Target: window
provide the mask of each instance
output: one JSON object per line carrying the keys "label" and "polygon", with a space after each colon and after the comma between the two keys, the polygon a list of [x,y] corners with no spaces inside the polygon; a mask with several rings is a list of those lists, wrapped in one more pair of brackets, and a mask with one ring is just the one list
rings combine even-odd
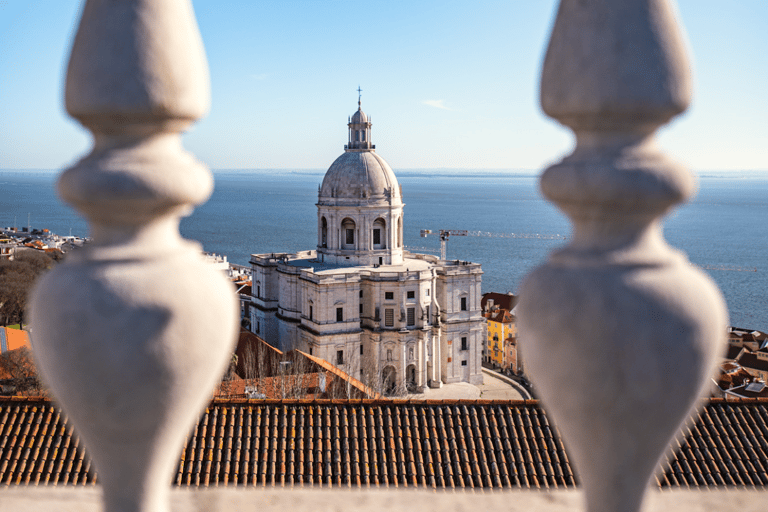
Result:
{"label": "window", "polygon": [[353,245],[354,243],[354,229],[347,228],[345,231],[346,233],[346,245]]}
{"label": "window", "polygon": [[430,321],[430,307],[428,304],[425,308],[425,314],[426,316],[425,320],[428,324]]}
{"label": "window", "polygon": [[313,307],[311,304],[309,307],[309,319],[312,320],[313,320]]}
{"label": "window", "polygon": [[364,352],[363,345],[361,344],[359,349],[360,351],[360,355],[363,355],[363,350]]}
{"label": "window", "polygon": [[466,337],[462,337],[461,340],[461,350],[468,350],[468,342]]}
{"label": "window", "polygon": [[310,345],[309,350],[309,354],[312,355],[313,353],[313,349]]}
{"label": "window", "polygon": [[426,289],[426,296],[430,296],[430,289]]}
{"label": "window", "polygon": [[339,350],[338,352],[337,350],[336,363],[337,365],[341,365],[344,364],[343,350]]}
{"label": "window", "polygon": [[343,320],[343,308],[341,307],[337,307],[336,310],[336,321],[338,322],[342,322]]}
{"label": "window", "polygon": [[376,245],[380,245],[381,243],[381,230],[377,228],[373,230],[373,244]]}
{"label": "window", "polygon": [[378,307],[375,308],[374,319],[376,321],[380,321],[380,311]]}
{"label": "window", "polygon": [[408,291],[407,294],[407,298],[410,299],[414,299],[415,297],[415,291]]}
{"label": "window", "polygon": [[466,311],[467,309],[467,298],[465,297],[461,297],[461,309],[462,311]]}
{"label": "window", "polygon": [[327,248],[327,234],[328,226],[327,221],[325,217],[322,217],[321,230],[321,245],[323,248]]}
{"label": "window", "polygon": [[359,306],[359,314],[362,315],[363,313],[363,303],[360,303]]}
{"label": "window", "polygon": [[257,321],[256,324],[256,328],[255,332],[257,333],[260,333],[260,321]]}
{"label": "window", "polygon": [[393,327],[394,325],[394,309],[385,309],[385,326],[388,327]]}
{"label": "window", "polygon": [[257,295],[255,296],[260,297],[261,297],[261,290],[260,285],[257,285]]}
{"label": "window", "polygon": [[415,324],[415,309],[414,307],[411,307],[407,308],[407,325],[410,326],[414,326]]}
{"label": "window", "polygon": [[363,298],[363,290],[359,290],[359,298]]}
{"label": "window", "polygon": [[467,366],[467,360],[463,360],[461,363],[462,366]]}
{"label": "window", "polygon": [[385,292],[385,300],[394,300],[394,292]]}

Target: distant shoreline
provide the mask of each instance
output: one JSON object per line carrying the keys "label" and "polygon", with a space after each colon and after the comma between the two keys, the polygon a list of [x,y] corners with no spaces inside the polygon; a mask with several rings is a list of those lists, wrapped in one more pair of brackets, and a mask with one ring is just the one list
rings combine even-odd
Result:
{"label": "distant shoreline", "polygon": [[[446,178],[537,178],[542,170],[520,169],[462,169],[440,168],[403,168],[394,170],[398,178],[418,177],[423,178],[433,177]],[[323,177],[327,169],[295,169],[285,168],[263,169],[256,168],[254,169],[212,169],[214,177],[232,175],[274,176],[278,175],[313,176]],[[763,179],[768,180],[768,170],[755,169],[751,170],[705,170],[693,171],[698,178],[711,179]],[[63,169],[19,169],[5,168],[0,170],[0,179],[5,174],[12,176],[21,174],[54,175],[58,173]]]}

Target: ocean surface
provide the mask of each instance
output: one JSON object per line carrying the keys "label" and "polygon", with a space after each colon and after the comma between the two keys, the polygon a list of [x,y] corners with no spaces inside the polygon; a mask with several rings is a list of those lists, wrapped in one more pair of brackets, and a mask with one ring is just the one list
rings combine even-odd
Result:
{"label": "ocean surface", "polygon": [[[483,266],[483,291],[516,292],[525,275],[565,241],[554,236],[570,236],[570,224],[565,217],[539,194],[536,174],[510,171],[395,170],[404,194],[404,244],[414,252],[440,253],[438,236],[419,237],[420,229],[450,229],[486,232],[504,236],[451,237],[447,246],[448,258],[480,262]],[[768,331],[768,171],[747,171],[732,173],[706,172],[699,175],[699,192],[691,202],[674,210],[663,222],[667,242],[685,251],[692,262],[702,267],[719,284],[729,306],[731,325]],[[206,251],[225,254],[232,263],[247,264],[252,253],[283,252],[316,248],[316,199],[324,171],[258,170],[215,171],[216,185],[212,198],[180,223],[183,236],[200,241]],[[55,196],[55,172],[48,170],[0,170],[0,226],[27,226],[28,218],[33,228],[47,228],[60,235],[88,236],[87,223]]]}

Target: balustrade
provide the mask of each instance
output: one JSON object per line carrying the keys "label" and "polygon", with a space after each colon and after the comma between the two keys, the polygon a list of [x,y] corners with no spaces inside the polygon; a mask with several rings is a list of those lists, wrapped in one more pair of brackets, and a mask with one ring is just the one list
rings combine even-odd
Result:
{"label": "balustrade", "polygon": [[[203,262],[197,245],[180,239],[177,221],[212,191],[211,174],[180,146],[180,132],[205,113],[208,105],[208,78],[203,50],[189,0],[87,0],[67,71],[66,110],[94,134],[94,150],[60,176],[59,193],[89,219],[94,242],[51,272],[38,287],[31,310],[35,349],[40,370],[93,456],[107,511],[169,511],[167,491],[182,442],[229,360],[236,330],[237,300],[229,282]],[[656,461],[703,388],[725,330],[726,313],[716,288],[662,240],[659,218],[694,191],[693,177],[655,148],[653,132],[687,107],[691,89],[690,71],[674,10],[666,0],[562,0],[543,67],[541,101],[545,112],[575,131],[577,142],[573,153],[548,169],[541,178],[542,191],[574,221],[574,238],[529,277],[520,293],[520,333],[535,382],[574,456],[589,510],[638,510]],[[451,507],[449,503],[535,510],[573,508],[573,492],[550,497],[465,496],[376,492],[359,499],[344,493],[317,494],[289,490],[258,494],[207,494],[204,500],[176,494],[175,503],[196,510],[238,504],[315,508],[319,506],[362,510],[393,506]],[[657,507],[711,503],[712,497],[654,497],[649,500]],[[54,499],[72,500],[72,494],[36,491],[41,497],[30,508]],[[79,491],[84,509],[94,509],[94,492]]]}

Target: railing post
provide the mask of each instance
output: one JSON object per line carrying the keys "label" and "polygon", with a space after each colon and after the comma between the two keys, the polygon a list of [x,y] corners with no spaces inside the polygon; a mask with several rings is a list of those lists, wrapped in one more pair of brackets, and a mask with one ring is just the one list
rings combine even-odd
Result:
{"label": "railing post", "polygon": [[561,0],[542,72],[541,101],[544,111],[574,131],[577,140],[574,152],[544,172],[540,182],[543,194],[569,216],[573,224],[573,240],[529,276],[520,290],[519,325],[524,357],[540,396],[562,432],[584,488],[588,511],[636,511],[664,449],[696,401],[712,372],[725,333],[727,315],[721,295],[708,277],[690,265],[684,255],[666,245],[659,220],[671,207],[692,195],[696,184],[689,172],[666,157],[654,144],[654,131],[688,107],[691,88],[690,70],[675,12],[667,0]]}
{"label": "railing post", "polygon": [[212,190],[212,174],[181,147],[180,133],[207,111],[209,100],[208,72],[202,44],[189,0],[87,0],[75,39],[67,73],[66,104],[68,112],[94,134],[93,151],[60,176],[59,194],[88,218],[94,243],[70,256],[37,285],[31,308],[34,352],[42,375],[88,449],[104,489],[105,511],[168,511],[167,493],[184,438],[202,410],[230,359],[237,327],[237,300],[231,283],[202,258],[200,245],[182,239],[178,230],[179,218],[208,197]]}

